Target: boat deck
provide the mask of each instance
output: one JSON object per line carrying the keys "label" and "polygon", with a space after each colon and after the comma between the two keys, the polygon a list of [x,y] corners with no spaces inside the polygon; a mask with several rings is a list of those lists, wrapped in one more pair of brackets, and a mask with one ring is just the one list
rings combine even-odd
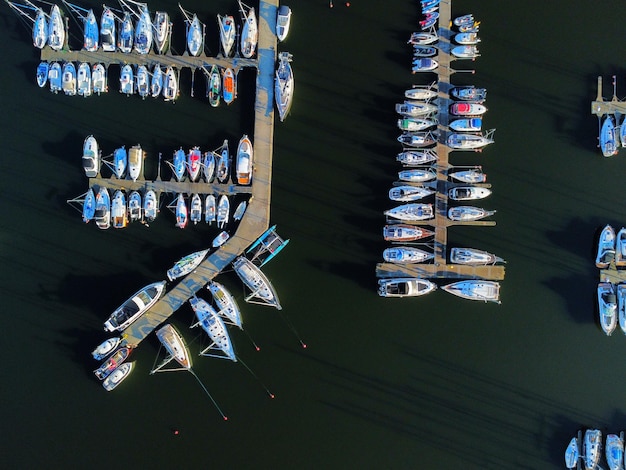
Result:
{"label": "boat deck", "polygon": [[[452,149],[444,143],[452,132],[448,128],[450,120],[449,105],[453,103],[448,93],[453,86],[450,81],[452,74],[462,71],[451,68],[450,64],[455,58],[449,53],[452,47],[451,40],[455,33],[450,29],[451,22],[451,0],[441,0],[439,7],[439,37],[437,61],[439,65],[436,71],[438,78],[439,122],[438,126],[439,138],[436,147],[438,158],[436,165],[437,179],[432,186],[436,191],[434,207],[435,211],[435,219],[417,222],[402,221],[403,224],[425,225],[434,227],[434,259],[432,264],[418,264],[402,265],[391,263],[378,263],[376,269],[377,278],[402,277],[449,278],[456,279],[471,278],[476,279],[503,280],[505,275],[505,267],[500,265],[475,266],[447,264],[447,227],[458,225],[493,226],[497,223],[492,220],[484,220],[461,222],[450,220],[447,216],[449,206],[448,189],[465,184],[448,182],[448,174],[454,167],[449,162],[449,156]],[[490,185],[479,185],[487,187]]]}
{"label": "boat deck", "polygon": [[602,97],[603,87],[603,80],[602,76],[598,76],[597,81],[597,95],[595,100],[591,104],[591,112],[599,117],[609,114],[616,114],[614,113],[626,114],[626,101],[620,101],[615,94],[615,82],[616,78],[614,76],[613,79],[614,91],[611,100],[607,101]]}
{"label": "boat deck", "polygon": [[147,64],[158,63],[180,67],[199,68],[207,64],[216,64],[222,67],[231,67],[235,69],[248,66],[257,68],[254,114],[255,119],[253,136],[254,156],[252,184],[248,187],[229,184],[215,184],[168,181],[120,180],[114,178],[90,178],[90,185],[100,185],[110,188],[123,188],[127,190],[149,188],[159,192],[186,193],[221,193],[243,192],[251,194],[249,204],[235,234],[223,245],[208,256],[198,268],[175,285],[147,312],[125,330],[122,335],[122,345],[135,347],[155,329],[164,322],[191,297],[215,277],[260,236],[269,228],[273,152],[274,116],[273,96],[277,41],[274,31],[278,5],[278,0],[260,0],[259,11],[259,32],[256,59],[209,57],[200,57],[147,54],[148,55],[61,50],[56,52],[48,48],[42,50],[41,59],[49,61],[59,60],[111,64]]}

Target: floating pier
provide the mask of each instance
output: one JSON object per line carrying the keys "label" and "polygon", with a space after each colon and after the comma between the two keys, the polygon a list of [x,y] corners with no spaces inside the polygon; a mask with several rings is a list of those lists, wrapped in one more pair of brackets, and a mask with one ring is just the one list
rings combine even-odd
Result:
{"label": "floating pier", "polygon": [[[377,278],[408,277],[430,278],[503,280],[505,276],[504,266],[498,265],[475,266],[454,264],[447,264],[447,228],[455,225],[494,226],[496,221],[482,220],[464,222],[452,221],[447,217],[449,208],[448,189],[467,184],[463,183],[454,183],[449,180],[449,171],[456,168],[449,163],[449,155],[452,150],[446,143],[448,136],[453,133],[448,126],[450,121],[449,107],[454,101],[450,99],[449,91],[453,86],[450,82],[451,75],[463,71],[451,69],[450,64],[455,58],[450,52],[452,48],[451,37],[455,34],[450,28],[451,22],[451,1],[442,1],[439,5],[438,51],[437,60],[439,65],[436,71],[438,75],[438,93],[439,109],[437,130],[439,137],[436,147],[438,158],[435,166],[437,175],[436,181],[430,186],[436,190],[434,208],[435,218],[418,222],[402,221],[403,224],[434,226],[434,243],[434,258],[433,263],[413,264],[378,263],[376,269]],[[462,72],[474,72],[465,70]],[[491,185],[480,185],[487,187]]]}
{"label": "floating pier", "polygon": [[41,52],[41,61],[70,61],[94,63],[101,63],[107,66],[114,64],[136,64],[151,65],[158,63],[164,66],[197,69],[213,64],[223,67],[229,67],[237,71],[242,67],[253,67],[257,69],[253,143],[254,153],[252,182],[250,186],[217,183],[162,181],[159,177],[154,181],[137,180],[96,177],[90,179],[89,184],[124,190],[152,189],[159,192],[184,193],[247,193],[251,195],[247,209],[235,233],[221,246],[207,257],[198,268],[171,288],[158,302],[122,333],[122,346],[135,347],[155,329],[169,318],[173,313],[239,256],[269,228],[272,171],[274,124],[274,80],[277,45],[275,25],[279,0],[259,0],[258,25],[259,30],[256,59],[250,59],[200,56],[161,54],[145,54],[95,51],[71,51],[66,47],[57,52],[46,46]]}

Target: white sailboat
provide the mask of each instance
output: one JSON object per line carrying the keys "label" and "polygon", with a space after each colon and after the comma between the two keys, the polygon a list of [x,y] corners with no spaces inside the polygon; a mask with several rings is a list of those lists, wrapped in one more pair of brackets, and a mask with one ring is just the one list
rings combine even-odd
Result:
{"label": "white sailboat", "polygon": [[258,39],[258,26],[254,7],[249,7],[245,5],[239,0],[238,1],[241,13],[243,26],[242,26],[240,46],[241,48],[241,53],[244,58],[251,58],[255,55]]}
{"label": "white sailboat", "polygon": [[226,194],[222,194],[219,199],[217,210],[217,224],[218,228],[222,229],[227,224],[229,220],[230,204],[228,196]]}
{"label": "white sailboat", "polygon": [[156,11],[153,22],[154,38],[153,37],[155,51],[159,54],[164,54],[168,45],[171,32],[172,23],[170,21],[168,13],[164,11]]}
{"label": "white sailboat", "polygon": [[240,256],[233,263],[233,268],[244,284],[252,291],[245,299],[248,303],[253,299],[257,299],[260,303],[269,305],[281,310],[282,308],[276,293],[272,285],[263,272],[247,258]]}
{"label": "white sailboat", "polygon": [[175,263],[173,267],[167,270],[167,278],[171,281],[181,277],[185,276],[193,271],[202,263],[209,251],[208,249],[203,250],[192,253],[183,257]]}
{"label": "white sailboat", "polygon": [[227,15],[217,15],[217,20],[220,31],[220,42],[224,56],[228,58],[231,54],[232,50],[236,37],[236,28],[233,16]]}
{"label": "white sailboat", "polygon": [[52,4],[51,11],[48,21],[48,45],[54,50],[61,50],[65,44],[66,32],[63,17],[59,8],[56,4]]}
{"label": "white sailboat", "polygon": [[186,38],[187,50],[191,56],[198,56],[203,52],[204,40],[204,34],[205,26],[201,23],[196,14],[192,14],[184,9],[179,3],[178,5],[185,18],[186,30]]}
{"label": "white sailboat", "polygon": [[200,355],[228,359],[237,362],[236,354],[224,323],[215,310],[210,304],[203,299],[194,296],[188,300],[198,320],[193,326],[200,325],[205,331],[211,340],[211,344],[206,348],[201,351]]}
{"label": "white sailboat", "polygon": [[242,320],[239,307],[235,299],[223,285],[215,281],[210,281],[206,287],[211,293],[218,308],[218,314],[224,318],[228,323],[241,329],[242,329]]}
{"label": "white sailboat", "polygon": [[279,55],[279,64],[275,76],[275,99],[281,123],[283,121],[290,110],[293,98],[294,88],[295,83],[294,80],[293,71],[290,63],[292,59],[292,55],[287,52],[281,52]]}

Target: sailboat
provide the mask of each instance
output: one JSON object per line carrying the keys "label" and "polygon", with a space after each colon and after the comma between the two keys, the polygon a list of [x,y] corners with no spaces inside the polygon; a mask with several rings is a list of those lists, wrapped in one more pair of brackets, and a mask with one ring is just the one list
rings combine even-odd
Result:
{"label": "sailboat", "polygon": [[114,175],[119,179],[122,179],[125,175],[128,162],[128,155],[124,145],[114,151],[113,160]]}
{"label": "sailboat", "polygon": [[[166,364],[173,359],[185,370],[190,370],[192,366],[192,361],[189,352],[181,335],[171,324],[165,324],[155,332],[158,339],[168,352],[169,356],[163,363],[152,371],[151,374],[161,369]],[[166,369],[170,371],[174,369]]]}
{"label": "sailboat", "polygon": [[225,139],[222,146],[219,154],[219,158],[216,166],[217,178],[220,183],[224,183],[228,181],[230,174],[230,158],[228,145],[228,141],[229,140]]}
{"label": "sailboat", "polygon": [[293,72],[290,63],[292,59],[292,55],[287,52],[281,52],[279,55],[279,65],[275,75],[275,99],[279,114],[280,122],[284,121],[285,117],[289,112],[292,102],[295,82],[294,81]]}
{"label": "sailboat", "polygon": [[177,181],[181,182],[185,174],[186,164],[186,156],[184,150],[180,148],[174,152],[172,167],[174,175]]}
{"label": "sailboat", "polygon": [[[6,1],[8,5],[21,16],[33,24],[32,29],[32,33],[33,45],[39,49],[43,49],[46,45],[48,41],[49,27],[46,15],[42,9],[25,0],[26,1],[26,5]],[[35,14],[26,11],[24,10],[31,10]]]}
{"label": "sailboat", "polygon": [[173,267],[167,270],[167,276],[170,281],[172,281],[181,277],[185,276],[195,270],[202,262],[208,253],[208,249],[192,253],[183,257],[175,263]]}
{"label": "sailboat", "polygon": [[134,181],[136,181],[140,175],[141,171],[143,167],[144,152],[139,144],[130,148],[128,155],[128,169],[129,177]]}
{"label": "sailboat", "polygon": [[229,323],[241,329],[242,327],[242,321],[239,307],[235,299],[223,285],[215,281],[210,281],[206,287],[211,293],[219,310],[218,310],[217,314],[228,320]]}
{"label": "sailboat", "polygon": [[48,62],[44,61],[41,61],[37,68],[36,75],[38,87],[42,88],[46,86],[48,79],[49,70],[50,66]]}
{"label": "sailboat", "polygon": [[85,195],[83,203],[82,215],[82,219],[84,223],[90,222],[93,218],[95,214],[96,202],[96,197],[94,192],[92,188],[90,188]]}
{"label": "sailboat", "polygon": [[128,12],[137,18],[137,21],[134,33],[134,50],[140,54],[148,54],[151,50],[153,39],[153,31],[152,20],[146,3],[142,3],[131,0],[119,0],[123,7],[125,7]]}
{"label": "sailboat", "polygon": [[162,91],[165,101],[175,101],[178,96],[179,91],[178,88],[178,79],[174,68],[170,66],[166,69],[164,77],[163,84],[163,89]]}
{"label": "sailboat", "polygon": [[90,52],[94,52],[98,50],[99,46],[99,27],[94,13],[92,9],[86,9],[63,0],[63,1],[73,13],[77,15],[83,21],[83,29],[84,37],[83,50]]}
{"label": "sailboat", "polygon": [[129,12],[125,12],[119,28],[117,44],[118,48],[124,53],[129,53],[132,51],[134,39],[134,27],[131,15]]}
{"label": "sailboat", "polygon": [[220,42],[224,56],[229,57],[232,51],[236,36],[236,28],[233,16],[227,15],[217,15],[217,21],[219,26],[220,32]]}
{"label": "sailboat", "polygon": [[261,303],[276,307],[280,311],[282,308],[276,293],[272,285],[260,268],[243,256],[239,256],[233,263],[233,268],[242,281],[252,292],[244,300],[249,301],[254,298],[260,299]]}
{"label": "sailboat", "polygon": [[187,161],[187,168],[189,175],[190,181],[197,181],[202,166],[201,162],[202,158],[202,155],[199,147],[196,146],[191,149],[188,154]]}
{"label": "sailboat", "polygon": [[255,10],[253,7],[248,7],[238,0],[241,12],[243,25],[241,35],[241,52],[244,58],[251,58],[255,55],[258,39],[258,28]]}
{"label": "sailboat", "polygon": [[499,295],[500,286],[498,282],[483,280],[467,280],[455,282],[444,286],[441,288],[447,292],[465,299],[489,302],[494,302],[500,304]]}
{"label": "sailboat", "polygon": [[252,177],[253,157],[253,148],[250,140],[247,135],[244,134],[240,140],[238,147],[236,161],[236,167],[237,183],[241,185],[247,185],[251,184]]}
{"label": "sailboat", "polygon": [[231,68],[226,68],[223,73],[222,82],[222,94],[224,101],[227,105],[233,102],[236,96],[236,80],[234,72]]}
{"label": "sailboat", "polygon": [[215,176],[216,161],[214,153],[210,151],[206,151],[204,155],[203,167],[203,171],[206,182],[210,183],[214,180]]}
{"label": "sailboat", "polygon": [[122,67],[120,75],[120,92],[129,96],[134,93],[134,75],[132,67],[130,64],[127,64]]}
{"label": "sailboat", "polygon": [[216,197],[212,194],[207,194],[205,201],[205,222],[211,224],[216,220]]}
{"label": "sailboat", "polygon": [[224,194],[220,196],[217,208],[217,224],[218,228],[222,229],[229,221],[230,206],[228,195]]}
{"label": "sailboat", "polygon": [[213,107],[217,107],[219,105],[221,92],[222,80],[218,67],[214,64],[208,72],[204,69],[203,69],[207,77],[207,93],[210,105]]}
{"label": "sailboat", "polygon": [[88,178],[92,178],[96,177],[100,169],[100,150],[97,141],[92,134],[85,139],[83,146],[82,164],[85,174]]}
{"label": "sailboat", "polygon": [[203,52],[204,40],[204,25],[199,20],[196,14],[192,15],[181,7],[180,2],[178,5],[185,18],[186,28],[187,49],[190,55],[194,56],[198,56]]}
{"label": "sailboat", "polygon": [[195,224],[201,221],[202,217],[202,201],[198,193],[194,193],[191,198],[190,203],[190,213],[189,217],[191,221]]}
{"label": "sailboat", "polygon": [[[208,347],[201,351],[200,355],[229,359],[236,362],[237,360],[232,343],[229,336],[225,325],[215,310],[205,300],[194,296],[188,301],[197,317],[198,321],[194,326],[198,324],[205,330],[212,342]],[[209,351],[217,351],[213,354]]]}
{"label": "sailboat", "polygon": [[100,30],[100,39],[102,50],[105,52],[114,52],[116,49],[116,18],[111,8],[110,8],[103,4],[103,12],[101,17]]}
{"label": "sailboat", "polygon": [[183,194],[179,192],[175,208],[176,222],[176,227],[181,228],[181,229],[186,227],[188,220],[188,213],[186,203]]}
{"label": "sailboat", "polygon": [[154,221],[157,215],[158,211],[158,200],[156,194],[153,190],[149,190],[144,194],[143,205],[143,213],[144,221],[148,223]]}
{"label": "sailboat", "polygon": [[66,35],[64,21],[60,9],[56,4],[52,4],[51,11],[48,21],[48,45],[54,50],[60,50],[64,47]]}
{"label": "sailboat", "polygon": [[94,217],[97,225],[99,229],[108,229],[110,226],[111,217],[110,216],[110,196],[108,191],[106,187],[101,187],[98,192],[96,199],[96,207]]}
{"label": "sailboat", "polygon": [[161,94],[163,85],[163,75],[161,67],[159,63],[155,63],[153,71],[151,78],[150,89],[150,93],[153,98],[157,97]]}
{"label": "sailboat", "polygon": [[171,24],[168,13],[163,11],[156,11],[153,23],[154,35],[154,41],[155,51],[159,54],[165,53],[171,32]]}
{"label": "sailboat", "polygon": [[150,91],[150,82],[149,73],[145,65],[137,65],[136,76],[137,87],[137,92],[142,99],[145,99],[148,95]]}

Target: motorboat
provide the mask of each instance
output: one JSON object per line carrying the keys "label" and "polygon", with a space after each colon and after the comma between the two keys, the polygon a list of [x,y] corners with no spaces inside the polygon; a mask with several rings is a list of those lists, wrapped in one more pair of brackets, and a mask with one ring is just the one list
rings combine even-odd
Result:
{"label": "motorboat", "polygon": [[83,62],[79,65],[77,77],[77,91],[78,95],[85,97],[92,95],[92,85],[91,68],[88,63]]}
{"label": "motorboat", "polygon": [[216,161],[214,153],[210,151],[204,152],[204,159],[202,164],[204,177],[207,183],[211,183],[214,180],[216,172]]}
{"label": "motorboat", "polygon": [[131,352],[131,348],[124,346],[125,347],[118,348],[98,369],[94,370],[94,373],[98,379],[103,380],[105,379],[121,365],[129,356]]}
{"label": "motorboat", "polygon": [[412,297],[425,295],[436,290],[437,286],[435,283],[426,279],[418,278],[391,278],[387,279],[378,279],[378,294],[382,297]]}
{"label": "motorboat", "polygon": [[143,55],[150,53],[153,40],[153,27],[151,18],[146,4],[139,4],[139,12],[135,30],[134,43],[134,50],[138,53]]}
{"label": "motorboat", "polygon": [[92,351],[92,357],[96,360],[102,360],[112,353],[118,346],[121,341],[121,337],[113,337],[109,338],[103,342]]}
{"label": "motorboat", "polygon": [[95,215],[96,203],[96,197],[94,192],[92,188],[89,188],[85,195],[83,202],[82,214],[82,218],[83,222],[87,223],[91,221]]}
{"label": "motorboat", "polygon": [[101,187],[98,192],[96,198],[96,206],[95,210],[94,217],[96,224],[99,229],[109,229],[111,220],[110,213],[111,206],[110,196],[108,191],[106,187]]}
{"label": "motorboat", "polygon": [[285,40],[289,32],[292,13],[291,9],[285,5],[280,5],[277,12],[276,29],[276,35],[279,41],[281,42]]}
{"label": "motorboat", "polygon": [[214,64],[211,68],[210,72],[207,73],[207,92],[210,106],[215,107],[219,106],[221,93],[222,79],[218,67]]}
{"label": "motorboat", "polygon": [[193,16],[190,20],[188,13],[179,6],[185,15],[187,48],[188,51],[191,56],[198,56],[203,52],[204,40],[204,26],[198,18],[197,14],[193,14]]}
{"label": "motorboat", "polygon": [[622,147],[626,147],[626,125],[624,121],[625,120],[623,120],[619,127],[619,138],[620,144]]}
{"label": "motorboat", "polygon": [[427,13],[425,19],[418,22],[422,30],[425,31],[429,30],[434,27],[437,22],[439,16],[439,12],[430,12],[432,13]]}
{"label": "motorboat", "polygon": [[128,172],[129,176],[132,181],[136,181],[139,177],[143,168],[144,152],[139,144],[135,146],[131,147],[128,153]]}
{"label": "motorboat", "polygon": [[132,371],[134,366],[134,361],[129,363],[123,363],[117,367],[103,381],[102,385],[106,391],[111,391],[115,389],[119,384],[129,376]]}
{"label": "motorboat", "polygon": [[256,51],[258,39],[258,26],[255,11],[253,7],[246,10],[240,1],[243,27],[242,25],[240,44],[240,50],[243,57],[249,59],[253,57]]}
{"label": "motorboat", "polygon": [[476,200],[486,198],[493,192],[489,189],[484,187],[470,186],[456,186],[448,190],[448,197],[453,200],[461,201],[470,200]]}
{"label": "motorboat", "polygon": [[479,56],[479,51],[476,45],[459,45],[451,48],[451,53],[454,57],[464,59],[473,59]]}
{"label": "motorboat", "polygon": [[398,172],[398,177],[400,181],[413,182],[419,183],[434,180],[437,176],[436,171],[432,168],[414,168],[402,170]]}
{"label": "motorboat", "polygon": [[128,215],[126,202],[126,198],[124,192],[120,190],[116,190],[113,199],[111,203],[111,216],[112,224],[113,228],[120,229],[126,227],[128,223]]}
{"label": "motorboat", "polygon": [[129,221],[132,223],[141,220],[142,216],[142,202],[140,193],[137,191],[132,191],[128,198],[128,207]]}
{"label": "motorboat", "polygon": [[222,194],[219,199],[217,207],[217,224],[218,228],[223,229],[226,224],[227,224],[229,220],[230,208],[230,202],[228,197],[226,194]]}
{"label": "motorboat", "polygon": [[231,68],[227,68],[223,70],[222,85],[222,94],[224,102],[228,105],[233,102],[236,96],[236,81],[234,73]]}
{"label": "motorboat", "polygon": [[432,46],[414,45],[413,50],[413,56],[416,58],[426,58],[435,56],[437,53],[437,48]]}
{"label": "motorboat", "polygon": [[125,12],[121,23],[118,32],[118,36],[117,45],[119,50],[124,53],[129,53],[133,50],[134,34],[134,27],[133,23],[132,18],[129,12]]}
{"label": "motorboat", "polygon": [[437,42],[439,38],[437,34],[428,32],[422,32],[413,32],[407,42],[408,44],[417,45],[428,45]]}
{"label": "motorboat", "polygon": [[391,187],[389,191],[389,197],[392,201],[405,202],[410,202],[419,200],[429,196],[435,193],[435,191],[431,189],[417,186],[405,185]]}
{"label": "motorboat", "polygon": [[505,261],[503,259],[485,251],[471,248],[462,248],[456,247],[451,249],[450,254],[450,260],[452,264],[477,265],[487,265]]}
{"label": "motorboat", "polygon": [[622,438],[615,434],[609,434],[606,436],[605,453],[606,460],[610,470],[624,470],[624,442]]}
{"label": "motorboat", "polygon": [[178,150],[174,152],[173,159],[172,167],[173,173],[177,181],[181,182],[184,176],[187,163],[186,162],[187,158],[185,153],[183,149],[179,148]]}
{"label": "motorboat", "polygon": [[618,232],[616,237],[615,248],[615,266],[620,267],[626,266],[626,228],[622,227]]}
{"label": "motorboat", "polygon": [[50,91],[55,94],[62,90],[62,69],[61,65],[57,62],[53,62],[50,66],[48,73],[48,82],[50,87]]}
{"label": "motorboat", "polygon": [[293,99],[294,89],[295,83],[292,68],[290,64],[293,56],[287,52],[281,52],[279,55],[279,64],[275,74],[274,93],[276,105],[279,113],[279,118],[282,123],[290,110]]}
{"label": "motorboat", "polygon": [[144,194],[143,203],[143,217],[145,222],[151,222],[155,220],[158,212],[158,200],[156,194],[153,190],[149,190]]}
{"label": "motorboat", "polygon": [[453,21],[453,24],[458,27],[463,25],[470,24],[474,22],[474,19],[473,14],[467,14],[455,18]]}
{"label": "motorboat", "polygon": [[262,300],[267,304],[273,306],[279,310],[282,309],[275,291],[272,285],[260,268],[256,266],[253,262],[243,256],[238,256],[232,264],[236,273],[247,287],[252,291],[252,295]]}
{"label": "motorboat", "polygon": [[203,250],[192,253],[183,257],[175,263],[173,267],[167,270],[167,278],[171,281],[187,275],[193,271],[202,263],[209,251],[208,249]]}
{"label": "motorboat", "polygon": [[116,52],[116,19],[112,9],[103,4],[103,11],[100,24],[100,39],[102,50],[105,52]]}
{"label": "motorboat", "polygon": [[500,287],[499,283],[495,281],[481,280],[466,280],[455,282],[444,286],[441,288],[447,292],[465,299],[479,301],[500,303],[499,297]]}
{"label": "motorboat", "polygon": [[124,145],[114,151],[113,160],[114,175],[119,179],[124,178],[128,164],[128,155]]}
{"label": "motorboat", "polygon": [[458,33],[454,35],[454,40],[457,44],[466,45],[473,45],[477,44],[481,41],[478,36],[477,32],[468,32],[466,33]]}
{"label": "motorboat", "polygon": [[409,203],[398,206],[384,212],[385,215],[389,217],[405,221],[420,221],[434,218],[433,204],[413,203]]}
{"label": "motorboat", "polygon": [[160,342],[165,348],[170,357],[176,361],[180,366],[187,370],[190,370],[192,366],[192,361],[183,338],[180,334],[171,324],[167,323],[157,330],[155,333]]}
{"label": "motorboat", "polygon": [[427,132],[418,132],[404,133],[400,135],[396,140],[404,146],[421,148],[419,147],[428,147],[434,145],[437,141],[436,133],[429,131]]}
{"label": "motorboat", "polygon": [[228,140],[224,140],[224,141],[219,154],[219,158],[216,165],[217,178],[220,183],[224,183],[228,181],[230,174],[230,158],[228,144]]}
{"label": "motorboat", "polygon": [[171,22],[168,13],[164,11],[156,11],[154,16],[153,27],[154,35],[153,39],[155,51],[159,54],[164,54],[168,45],[171,32]]}
{"label": "motorboat", "polygon": [[234,19],[231,15],[217,15],[217,20],[220,32],[220,42],[224,56],[228,58],[231,54],[234,43],[236,38],[237,30]]}
{"label": "motorboat", "polygon": [[396,112],[404,116],[414,117],[419,116],[425,116],[430,115],[437,112],[438,110],[437,106],[431,103],[423,103],[406,101],[403,103],[396,103],[395,108]]}
{"label": "motorboat", "polygon": [[237,206],[233,214],[233,220],[236,221],[240,221],[242,218],[247,208],[247,202],[245,201],[241,201]]}
{"label": "motorboat", "polygon": [[579,452],[579,446],[578,439],[579,438],[575,437],[570,440],[570,442],[566,448],[565,453],[565,460],[566,468],[570,469],[575,468],[577,464],[580,457]]}
{"label": "motorboat", "polygon": [[584,455],[583,457],[586,470],[594,470],[597,466],[601,457],[602,439],[602,434],[600,430],[594,429],[586,429],[584,436],[584,445],[583,443]]}
{"label": "motorboat", "polygon": [[37,83],[40,88],[44,88],[48,82],[48,78],[50,66],[48,62],[42,60],[37,67],[36,76]]}
{"label": "motorboat", "polygon": [[600,323],[601,327],[607,336],[610,336],[615,329],[618,321],[617,308],[617,298],[614,285],[609,282],[599,282],[597,289],[598,304]]}
{"label": "motorboat", "polygon": [[218,309],[217,313],[231,324],[240,328],[242,328],[242,321],[240,309],[235,299],[223,285],[215,281],[209,281],[206,287],[210,292]]}
{"label": "motorboat", "polygon": [[213,307],[203,299],[194,296],[188,300],[198,320],[198,324],[202,327],[212,341],[211,346],[205,350],[217,348],[223,353],[223,357],[231,360],[235,362],[237,361],[236,355],[225,325]]}
{"label": "motorboat", "polygon": [[463,33],[474,32],[478,32],[479,30],[480,22],[478,21],[474,21],[466,24],[461,25],[457,28],[460,30],[458,31]]}
{"label": "motorboat", "polygon": [[150,79],[148,70],[145,65],[138,65],[136,72],[136,85],[137,93],[143,100],[149,95],[150,91]]}
{"label": "motorboat", "polygon": [[476,103],[472,103],[458,102],[460,103],[455,103],[450,106],[450,114],[457,116],[478,116],[483,114],[488,110],[484,105]]}
{"label": "motorboat", "polygon": [[496,210],[486,210],[481,208],[470,206],[457,206],[449,209],[448,212],[448,219],[455,221],[473,221],[485,218],[495,214]]}
{"label": "motorboat", "polygon": [[163,88],[162,92],[165,101],[174,101],[177,99],[179,92],[178,83],[178,79],[174,68],[170,66],[166,69],[163,80]]}
{"label": "motorboat", "polygon": [[102,63],[97,63],[92,66],[92,73],[91,71],[92,79],[92,83],[93,93],[99,95],[108,91],[107,78],[106,70]]}
{"label": "motorboat", "polygon": [[153,98],[157,98],[161,94],[163,87],[163,74],[160,63],[155,63],[151,77],[150,88],[150,93]]}
{"label": "motorboat", "polygon": [[202,201],[198,193],[194,193],[191,198],[190,203],[189,217],[192,223],[196,224],[202,220]]}
{"label": "motorboat", "polygon": [[626,284],[620,283],[616,285],[617,300],[618,308],[618,322],[621,329],[624,334],[626,334]]}
{"label": "motorboat", "polygon": [[190,180],[195,182],[199,177],[202,166],[202,154],[200,148],[196,146],[189,150],[187,157],[187,168]]}
{"label": "motorboat", "polygon": [[90,135],[85,140],[83,146],[82,164],[85,174],[89,178],[93,178],[97,177],[100,167],[100,153],[98,144],[94,136]]}
{"label": "motorboat", "polygon": [[65,94],[69,96],[74,96],[77,92],[77,75],[75,65],[71,62],[65,62],[63,66],[62,73],[62,88]]}
{"label": "motorboat", "polygon": [[134,94],[134,75],[132,67],[130,64],[127,64],[122,67],[120,74],[120,92],[128,96]]}
{"label": "motorboat", "polygon": [[383,227],[383,237],[385,241],[398,242],[407,242],[414,241],[433,236],[435,233],[422,227],[403,224],[388,224]]}
{"label": "motorboat", "polygon": [[216,221],[216,216],[217,212],[216,207],[217,205],[215,196],[212,194],[208,194],[205,199],[205,223],[211,224]]}
{"label": "motorboat", "polygon": [[460,86],[454,87],[450,90],[450,94],[454,99],[476,103],[481,103],[485,101],[487,92],[485,88],[478,88],[472,85],[473,86]]}
{"label": "motorboat", "polygon": [[104,329],[109,332],[118,331],[123,331],[154,305],[157,301],[165,292],[166,281],[159,281],[148,285],[142,288],[115,310],[104,325]]}
{"label": "motorboat", "polygon": [[250,140],[247,135],[244,134],[240,140],[238,146],[236,160],[236,171],[237,183],[240,185],[247,185],[251,184],[253,167],[253,148]]}
{"label": "motorboat", "polygon": [[437,152],[432,149],[426,149],[422,150],[406,150],[402,152],[397,154],[396,160],[400,162],[405,166],[415,166],[429,164],[429,163],[437,161],[438,157]]}
{"label": "motorboat", "polygon": [[438,68],[438,64],[437,60],[430,58],[418,58],[413,61],[412,68],[412,73],[424,72],[428,72],[433,71]]}
{"label": "motorboat", "polygon": [[406,99],[412,100],[425,101],[433,99],[438,97],[438,90],[436,84],[432,84],[427,86],[414,86],[413,88],[405,90],[404,95]]}
{"label": "motorboat", "polygon": [[224,230],[225,231],[221,231],[212,241],[212,244],[211,244],[213,248],[217,248],[224,244],[230,237],[230,236],[228,232]]}
{"label": "motorboat", "polygon": [[609,157],[617,154],[618,152],[619,142],[617,136],[614,119],[611,115],[607,115],[604,119],[600,133],[600,147],[604,157]]}
{"label": "motorboat", "polygon": [[494,142],[492,138],[493,132],[489,130],[485,135],[479,134],[462,134],[458,133],[450,134],[447,139],[446,142],[449,147],[455,150],[468,150],[481,151],[482,148]]}
{"label": "motorboat", "polygon": [[462,118],[451,121],[449,125],[450,129],[456,132],[480,132],[482,128],[482,118]]}
{"label": "motorboat", "polygon": [[459,182],[471,184],[480,183],[486,182],[487,176],[486,174],[482,172],[482,168],[477,167],[464,170],[460,170],[449,173],[449,177],[454,180]]}
{"label": "motorboat", "polygon": [[425,251],[415,247],[409,246],[397,246],[395,247],[386,248],[383,252],[383,258],[385,262],[392,263],[407,264],[422,263],[434,258],[434,254]]}
{"label": "motorboat", "polygon": [[179,228],[185,228],[188,222],[188,211],[186,203],[183,194],[179,193],[177,197],[177,200],[175,208],[175,212],[176,222],[175,226]]}
{"label": "motorboat", "polygon": [[48,45],[55,51],[61,50],[65,45],[66,34],[64,20],[59,7],[54,3],[51,8],[51,12],[48,21]]}
{"label": "motorboat", "polygon": [[614,228],[608,224],[602,229],[598,242],[597,253],[595,263],[597,268],[604,269],[608,268],[610,263],[614,261],[616,253],[616,238]]}

